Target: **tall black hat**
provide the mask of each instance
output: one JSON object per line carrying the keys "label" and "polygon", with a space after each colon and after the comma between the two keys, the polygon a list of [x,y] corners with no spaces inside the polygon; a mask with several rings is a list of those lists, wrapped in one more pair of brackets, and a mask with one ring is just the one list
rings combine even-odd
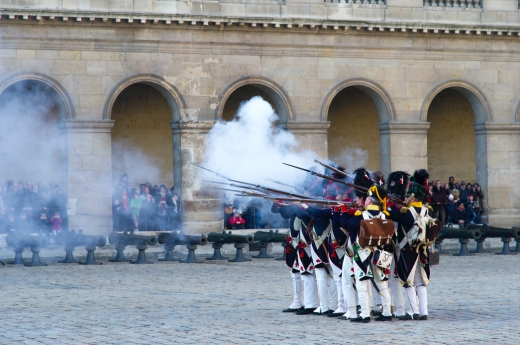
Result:
{"label": "tall black hat", "polygon": [[403,200],[405,199],[410,179],[410,175],[403,171],[394,171],[388,176],[387,183],[387,188],[389,195],[395,196]]}
{"label": "tall black hat", "polygon": [[415,198],[425,203],[429,202],[429,191],[428,184],[429,174],[426,169],[420,169],[415,171],[413,176],[410,179],[410,187],[408,191],[408,195],[413,193]]}
{"label": "tall black hat", "polygon": [[[363,167],[356,169],[353,173],[353,175],[355,175],[353,183],[356,185],[367,188],[367,189],[371,187],[373,184],[373,182],[368,171],[364,168]],[[363,192],[356,190],[356,196],[361,197],[365,197],[367,194]]]}
{"label": "tall black hat", "polygon": [[385,176],[379,171],[375,171],[371,173],[371,177],[374,182],[383,187],[386,187],[385,178]]}

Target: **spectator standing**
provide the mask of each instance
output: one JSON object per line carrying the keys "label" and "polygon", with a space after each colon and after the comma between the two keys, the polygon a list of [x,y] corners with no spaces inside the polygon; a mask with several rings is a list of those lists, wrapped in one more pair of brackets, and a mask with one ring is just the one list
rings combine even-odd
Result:
{"label": "spectator standing", "polygon": [[476,214],[476,219],[475,223],[480,224],[480,216],[483,212],[484,210],[483,199],[484,201],[484,196],[480,186],[478,183],[475,183],[473,189],[474,201],[475,203],[474,210]]}
{"label": "spectator standing", "polygon": [[53,193],[47,206],[52,215],[53,213],[58,212],[62,221],[62,225],[63,229],[67,229],[68,227],[67,206],[67,202],[66,198],[62,193],[60,188],[58,185],[54,185],[53,189]]}
{"label": "spectator standing", "polygon": [[230,217],[229,224],[232,230],[233,229],[244,229],[245,227],[245,219],[241,216],[240,211],[236,209],[233,213],[234,214]]}
{"label": "spectator standing", "polygon": [[138,223],[140,210],[142,206],[142,201],[139,196],[139,191],[138,191],[134,189],[132,192],[133,193],[132,198],[130,201],[130,207],[132,216],[133,224],[133,229],[134,231],[138,231]]}
{"label": "spectator standing", "polygon": [[459,192],[460,193],[459,196],[460,201],[464,203],[465,205],[467,202],[467,198],[469,194],[469,192],[467,188],[466,187],[466,182],[464,181],[462,181],[460,185]]}
{"label": "spectator standing", "polygon": [[434,217],[440,220],[442,224],[446,224],[445,223],[446,218],[445,211],[447,200],[447,196],[444,188],[441,187],[441,183],[438,179],[432,188],[431,193],[431,201],[430,205],[432,206],[434,213]]}
{"label": "spectator standing", "polygon": [[167,196],[167,191],[166,187],[160,187],[159,191],[155,198],[155,202],[157,206],[157,210],[158,222],[159,230],[166,230],[167,208],[168,197]]}
{"label": "spectator standing", "polygon": [[172,192],[170,208],[169,207],[170,213],[170,219],[171,219],[170,223],[172,227],[173,230],[181,229],[181,209],[180,205],[181,205],[178,194],[174,192]]}
{"label": "spectator standing", "polygon": [[456,189],[455,183],[455,179],[452,175],[451,177],[450,175],[448,185],[449,185],[450,191],[454,189]]}
{"label": "spectator standing", "polygon": [[476,218],[476,214],[474,211],[474,207],[473,194],[469,194],[468,197],[466,205],[466,218],[469,218],[470,222],[470,224],[475,224]]}
{"label": "spectator standing", "polygon": [[60,212],[55,212],[54,215],[49,221],[52,225],[52,231],[54,235],[55,237],[57,233],[62,231],[62,225],[63,221],[61,217],[60,216]]}
{"label": "spectator standing", "polygon": [[38,231],[41,234],[39,235],[44,235],[49,236],[50,234],[50,228],[49,230],[50,223],[45,212],[41,212],[37,222],[36,224]]}
{"label": "spectator standing", "polygon": [[156,204],[155,206],[155,201],[153,197],[150,193],[150,187],[145,187],[145,193],[144,199],[142,203],[141,211],[139,217],[139,231],[152,231],[156,229],[155,212]]}

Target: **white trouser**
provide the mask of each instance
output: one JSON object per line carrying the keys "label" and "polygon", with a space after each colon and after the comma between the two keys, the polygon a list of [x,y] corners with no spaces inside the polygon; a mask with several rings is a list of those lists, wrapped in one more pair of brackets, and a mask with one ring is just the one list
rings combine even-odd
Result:
{"label": "white trouser", "polygon": [[332,278],[331,279],[324,268],[316,268],[315,270],[319,299],[320,306],[316,311],[321,313],[325,312],[329,310],[335,310],[337,307],[337,293],[335,284]]}
{"label": "white trouser", "polygon": [[395,308],[395,316],[401,316],[405,315],[405,304],[403,294],[403,287],[400,280],[398,276],[394,274],[395,265],[397,260],[393,260],[390,268],[391,272],[389,280],[392,298],[392,303]]}
{"label": "white trouser", "polygon": [[372,271],[374,275],[374,280],[377,286],[380,291],[381,292],[377,294],[380,296],[381,303],[383,308],[382,313],[385,316],[392,316],[391,309],[391,295],[389,287],[388,280],[381,280],[385,278],[380,268],[372,264]]}
{"label": "white trouser", "polygon": [[303,292],[303,282],[302,282],[300,273],[291,273],[293,285],[293,301],[289,307],[291,309],[298,309],[302,306]]}
{"label": "white trouser", "polygon": [[[413,283],[412,287],[406,288],[411,309],[408,314],[413,314],[428,315],[427,298],[427,291],[426,287],[427,285],[422,276],[421,272],[421,268],[419,264],[417,264],[415,270],[415,274]],[[417,302],[417,298],[419,299],[419,303],[420,307],[418,307]]]}
{"label": "white trouser", "polygon": [[333,277],[336,289],[337,299],[337,308],[333,310],[336,313],[345,313],[346,311],[346,307],[344,299],[343,291],[342,286],[342,279],[341,275],[342,271],[341,269],[332,264]]}
{"label": "white trouser", "polygon": [[352,259],[347,256],[343,260],[341,283],[342,281],[342,289],[346,306],[346,318],[357,318],[357,300],[356,302],[357,294],[355,288],[355,279],[352,275],[353,271]]}
{"label": "white trouser", "polygon": [[304,305],[306,309],[310,308],[314,309],[318,307],[317,290],[316,281],[316,277],[312,274],[302,274],[301,279],[303,283],[304,297]]}

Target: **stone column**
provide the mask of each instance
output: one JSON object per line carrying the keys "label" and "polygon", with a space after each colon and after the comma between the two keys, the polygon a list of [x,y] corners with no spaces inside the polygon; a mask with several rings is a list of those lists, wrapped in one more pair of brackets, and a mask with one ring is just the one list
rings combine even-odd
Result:
{"label": "stone column", "polygon": [[214,231],[222,231],[223,227],[223,212],[222,201],[211,192],[200,188],[200,182],[195,179],[198,169],[190,164],[191,162],[200,163],[202,159],[205,149],[205,141],[207,134],[211,129],[215,123],[214,121],[202,121],[198,122],[172,122],[171,125],[173,138],[174,160],[174,173],[175,189],[181,192],[182,208],[183,230],[189,234],[195,234],[208,233]]}
{"label": "stone column", "polygon": [[484,220],[495,226],[502,226],[506,227],[517,226],[520,218],[520,123],[489,123],[475,124],[477,155],[477,179],[483,190],[485,214]]}
{"label": "stone column", "polygon": [[64,138],[65,163],[67,175],[67,187],[69,215],[69,229],[83,229],[86,234],[101,234],[106,235],[112,231],[111,184],[112,175],[111,154],[111,130],[114,124],[112,120],[87,120],[83,121],[60,121],[60,131]]}
{"label": "stone column", "polygon": [[392,171],[401,170],[409,172],[411,175],[417,168],[427,168],[427,132],[430,126],[430,122],[388,122],[384,123],[379,123],[381,152],[381,170],[386,176]]}
{"label": "stone column", "polygon": [[290,121],[280,125],[280,127],[289,131],[293,134],[300,143],[299,149],[304,150],[311,150],[315,152],[320,156],[315,158],[323,157],[328,157],[328,140],[327,136],[330,125],[330,121],[311,121],[307,122],[301,121]]}

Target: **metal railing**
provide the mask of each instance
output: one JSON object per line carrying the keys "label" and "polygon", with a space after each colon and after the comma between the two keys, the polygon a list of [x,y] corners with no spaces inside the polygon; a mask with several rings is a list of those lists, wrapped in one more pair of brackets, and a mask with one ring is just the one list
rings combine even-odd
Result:
{"label": "metal railing", "polygon": [[482,9],[482,0],[424,0],[424,6],[427,7],[453,8],[469,8]]}

